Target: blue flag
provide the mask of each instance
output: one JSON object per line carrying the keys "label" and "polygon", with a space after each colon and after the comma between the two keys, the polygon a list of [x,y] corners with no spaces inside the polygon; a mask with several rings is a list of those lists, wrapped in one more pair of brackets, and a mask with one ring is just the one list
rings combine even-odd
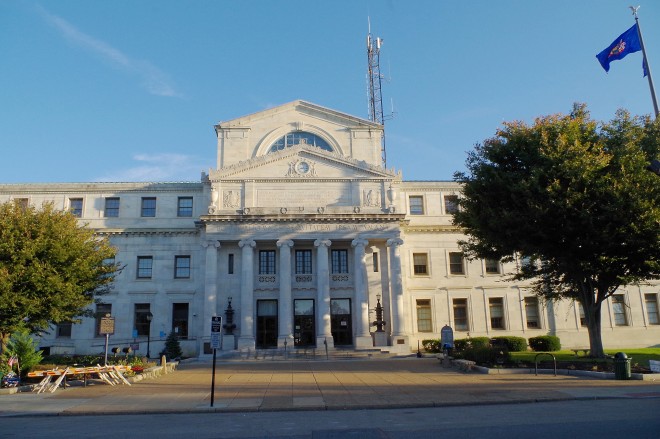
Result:
{"label": "blue flag", "polygon": [[[610,67],[610,62],[624,58],[626,55],[642,50],[638,30],[638,25],[636,24],[621,35],[605,49],[596,56],[605,71],[608,72]],[[646,76],[646,67],[644,64],[644,76]]]}

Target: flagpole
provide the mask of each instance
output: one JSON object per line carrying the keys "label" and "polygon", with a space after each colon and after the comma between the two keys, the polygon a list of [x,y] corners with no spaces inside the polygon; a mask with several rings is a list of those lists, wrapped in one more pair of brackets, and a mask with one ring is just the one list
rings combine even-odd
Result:
{"label": "flagpole", "polygon": [[650,90],[654,108],[656,119],[659,117],[660,113],[654,88],[650,67],[647,58],[644,44],[642,36],[641,30],[638,19],[637,11],[638,7],[637,8],[631,7],[637,26],[637,30],[638,34],[643,55],[643,62],[646,69]]}

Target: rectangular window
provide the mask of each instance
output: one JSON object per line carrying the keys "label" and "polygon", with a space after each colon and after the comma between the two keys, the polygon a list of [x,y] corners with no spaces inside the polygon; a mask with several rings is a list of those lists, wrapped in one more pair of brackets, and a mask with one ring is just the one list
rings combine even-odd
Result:
{"label": "rectangular window", "polygon": [[424,213],[424,203],[423,196],[410,196],[409,198],[410,214],[413,215],[423,215]]}
{"label": "rectangular window", "polygon": [[413,266],[415,275],[428,275],[428,255],[425,253],[413,253]]}
{"label": "rectangular window", "polygon": [[375,253],[372,253],[373,268],[373,272],[379,272],[379,263],[378,252],[374,252]]}
{"label": "rectangular window", "polygon": [[153,261],[153,256],[138,256],[137,263],[137,279],[151,279],[152,275]]}
{"label": "rectangular window", "polygon": [[312,250],[295,250],[295,274],[312,274]]}
{"label": "rectangular window", "polygon": [[152,313],[150,311],[150,303],[140,303],[134,305],[134,327],[137,332],[137,336],[146,336],[150,335],[150,331],[151,321],[153,317]]}
{"label": "rectangular window", "polygon": [[417,316],[417,324],[418,332],[432,332],[431,300],[426,299],[424,300],[416,300]]}
{"label": "rectangular window", "polygon": [[648,323],[652,325],[656,325],[660,324],[658,309],[658,302],[656,294],[645,294],[645,302],[647,313],[648,319]]}
{"label": "rectangular window", "polygon": [[108,316],[106,315],[111,315],[112,309],[112,304],[98,303],[100,304],[96,304],[95,319],[95,335],[96,337],[100,336],[99,331],[100,333],[101,318]]}
{"label": "rectangular window", "polygon": [[72,323],[70,322],[65,322],[57,324],[56,329],[56,336],[59,338],[69,338],[71,337],[72,327]]}
{"label": "rectangular window", "polygon": [[455,275],[461,275],[465,273],[464,267],[463,254],[460,252],[449,252],[449,270],[450,274]]}
{"label": "rectangular window", "polygon": [[582,327],[586,327],[587,325],[585,313],[583,306],[580,303],[576,302],[578,304],[579,310],[580,324]]}
{"label": "rectangular window", "polygon": [[143,197],[141,201],[141,217],[156,217],[156,197]]}
{"label": "rectangular window", "polygon": [[259,274],[276,274],[276,264],[275,260],[276,256],[276,252],[273,250],[261,250],[259,253]]}
{"label": "rectangular window", "polygon": [[453,299],[454,324],[456,330],[465,331],[469,330],[468,320],[467,299]]}
{"label": "rectangular window", "polygon": [[228,254],[228,274],[234,274],[234,254]]}
{"label": "rectangular window", "polygon": [[110,198],[105,198],[105,204],[104,213],[105,217],[119,217],[120,198],[116,197]]}
{"label": "rectangular window", "polygon": [[21,210],[27,210],[28,206],[29,206],[29,202],[28,198],[15,198],[14,201],[18,206]]}
{"label": "rectangular window", "polygon": [[540,328],[538,298],[536,297],[525,297],[524,301],[525,305],[526,321],[527,328]]}
{"label": "rectangular window", "polygon": [[612,295],[612,305],[614,316],[614,322],[616,326],[626,326],[628,325],[625,306],[625,300],[624,295],[620,294]]}
{"label": "rectangular window", "polygon": [[500,264],[499,260],[495,259],[488,258],[486,259],[485,260],[485,270],[487,274],[499,274],[500,272]]}
{"label": "rectangular window", "polygon": [[333,274],[339,274],[348,273],[348,254],[347,250],[340,249],[336,250],[331,250],[331,269]]}
{"label": "rectangular window", "polygon": [[189,307],[189,303],[173,303],[172,308],[172,331],[176,334],[178,338],[183,339],[187,339],[188,335]]}
{"label": "rectangular window", "polygon": [[456,213],[458,210],[458,196],[454,195],[446,195],[445,197],[444,195],[444,200],[445,214],[449,215],[450,214]]}
{"label": "rectangular window", "polygon": [[174,277],[178,279],[190,278],[191,270],[191,260],[190,256],[175,256],[175,272]]}
{"label": "rectangular window", "polygon": [[192,217],[193,211],[193,197],[178,197],[177,214],[178,217]]}
{"label": "rectangular window", "polygon": [[489,298],[489,309],[490,313],[491,329],[504,329],[504,317],[503,302],[503,298]]}
{"label": "rectangular window", "polygon": [[70,198],[69,201],[69,209],[72,214],[76,217],[82,217],[83,209],[83,199],[81,198]]}

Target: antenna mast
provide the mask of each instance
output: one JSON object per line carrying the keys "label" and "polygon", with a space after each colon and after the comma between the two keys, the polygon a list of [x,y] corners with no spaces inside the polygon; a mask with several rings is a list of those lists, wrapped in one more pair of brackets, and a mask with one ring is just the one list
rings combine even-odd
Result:
{"label": "antenna mast", "polygon": [[[368,73],[367,77],[369,97],[369,120],[380,124],[384,126],[384,120],[381,85],[382,81],[382,76],[380,72],[380,50],[383,40],[377,36],[374,40],[371,34],[369,21],[369,30],[367,38]],[[385,133],[383,132],[381,148],[382,162],[384,167],[386,167]]]}

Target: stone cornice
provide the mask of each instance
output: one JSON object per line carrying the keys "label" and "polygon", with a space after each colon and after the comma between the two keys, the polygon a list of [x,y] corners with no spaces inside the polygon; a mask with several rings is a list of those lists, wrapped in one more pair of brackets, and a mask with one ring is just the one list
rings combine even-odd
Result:
{"label": "stone cornice", "polygon": [[402,228],[403,233],[462,233],[462,231],[459,227],[451,225],[419,225],[415,226],[407,225]]}
{"label": "stone cornice", "polygon": [[318,214],[297,214],[277,216],[269,215],[251,215],[209,215],[200,217],[200,223],[220,222],[235,223],[280,223],[303,222],[342,223],[390,223],[395,222],[401,225],[406,224],[405,215],[401,214],[334,214],[330,215]]}
{"label": "stone cornice", "polygon": [[139,193],[193,192],[203,192],[203,184],[196,182],[164,182],[162,183],[34,183],[12,184],[0,184],[0,193],[8,193],[18,197],[22,194],[66,193],[67,194],[78,193],[90,195],[98,194]]}
{"label": "stone cornice", "polygon": [[130,236],[151,236],[155,235],[164,236],[182,236],[199,235],[199,228],[189,229],[145,229],[131,228],[129,229],[99,229],[95,230],[95,234],[103,236],[115,236],[119,235]]}

